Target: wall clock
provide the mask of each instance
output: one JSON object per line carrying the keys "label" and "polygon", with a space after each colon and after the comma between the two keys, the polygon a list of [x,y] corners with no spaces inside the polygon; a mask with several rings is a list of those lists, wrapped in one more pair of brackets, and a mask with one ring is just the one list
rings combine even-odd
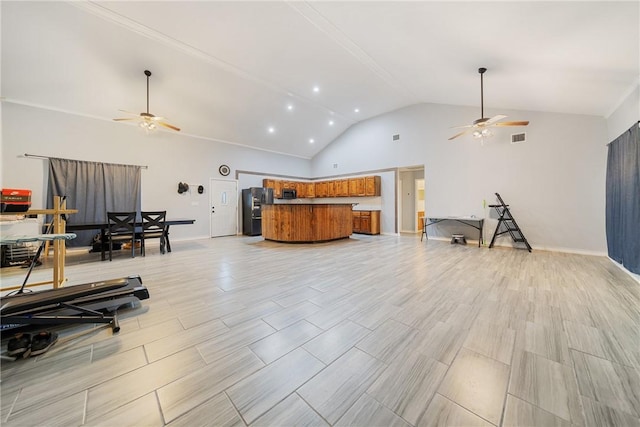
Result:
{"label": "wall clock", "polygon": [[230,170],[229,166],[222,164],[219,168],[219,173],[223,176],[228,176],[230,172]]}

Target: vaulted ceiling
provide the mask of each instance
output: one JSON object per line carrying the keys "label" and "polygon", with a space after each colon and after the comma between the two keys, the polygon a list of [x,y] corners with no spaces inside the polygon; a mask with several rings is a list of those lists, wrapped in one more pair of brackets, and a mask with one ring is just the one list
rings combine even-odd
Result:
{"label": "vaulted ceiling", "polygon": [[485,67],[485,109],[514,109],[607,116],[639,82],[639,2],[431,2],[352,2],[219,2],[215,1],[25,2],[2,1],[1,6],[2,21],[2,94],[4,101],[31,105],[108,120],[123,116],[119,109],[141,112],[146,108],[145,68],[153,72],[150,82],[150,111],[181,127],[184,134],[310,158],[354,123],[406,106],[424,102],[478,107],[479,118],[479,67]]}

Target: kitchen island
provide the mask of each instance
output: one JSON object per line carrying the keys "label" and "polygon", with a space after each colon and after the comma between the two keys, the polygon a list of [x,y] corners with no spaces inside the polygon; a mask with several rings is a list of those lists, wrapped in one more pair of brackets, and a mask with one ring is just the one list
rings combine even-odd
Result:
{"label": "kitchen island", "polygon": [[352,233],[352,203],[336,204],[282,204],[262,205],[262,236],[267,240],[282,242],[320,242],[348,238]]}

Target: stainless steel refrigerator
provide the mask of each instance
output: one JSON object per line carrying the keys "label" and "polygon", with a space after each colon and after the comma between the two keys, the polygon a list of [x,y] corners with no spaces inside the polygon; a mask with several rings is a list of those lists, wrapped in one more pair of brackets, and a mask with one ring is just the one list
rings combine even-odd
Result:
{"label": "stainless steel refrigerator", "polygon": [[243,234],[253,236],[261,235],[261,224],[262,204],[273,204],[273,189],[269,188],[252,187],[247,189],[242,189],[243,217]]}

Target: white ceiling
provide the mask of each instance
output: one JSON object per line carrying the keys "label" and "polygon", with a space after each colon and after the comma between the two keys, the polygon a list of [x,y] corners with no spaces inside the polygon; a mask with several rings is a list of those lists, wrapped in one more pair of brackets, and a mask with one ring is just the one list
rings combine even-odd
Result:
{"label": "white ceiling", "polygon": [[6,100],[105,119],[123,116],[118,109],[140,112],[146,109],[145,68],[153,72],[150,84],[150,111],[181,127],[186,134],[310,158],[356,122],[403,107],[422,102],[476,106],[480,117],[478,67],[486,66],[484,100],[486,109],[513,109],[608,116],[639,81],[640,2],[429,2],[216,2],[212,1],[110,2],[2,2],[2,95]]}

